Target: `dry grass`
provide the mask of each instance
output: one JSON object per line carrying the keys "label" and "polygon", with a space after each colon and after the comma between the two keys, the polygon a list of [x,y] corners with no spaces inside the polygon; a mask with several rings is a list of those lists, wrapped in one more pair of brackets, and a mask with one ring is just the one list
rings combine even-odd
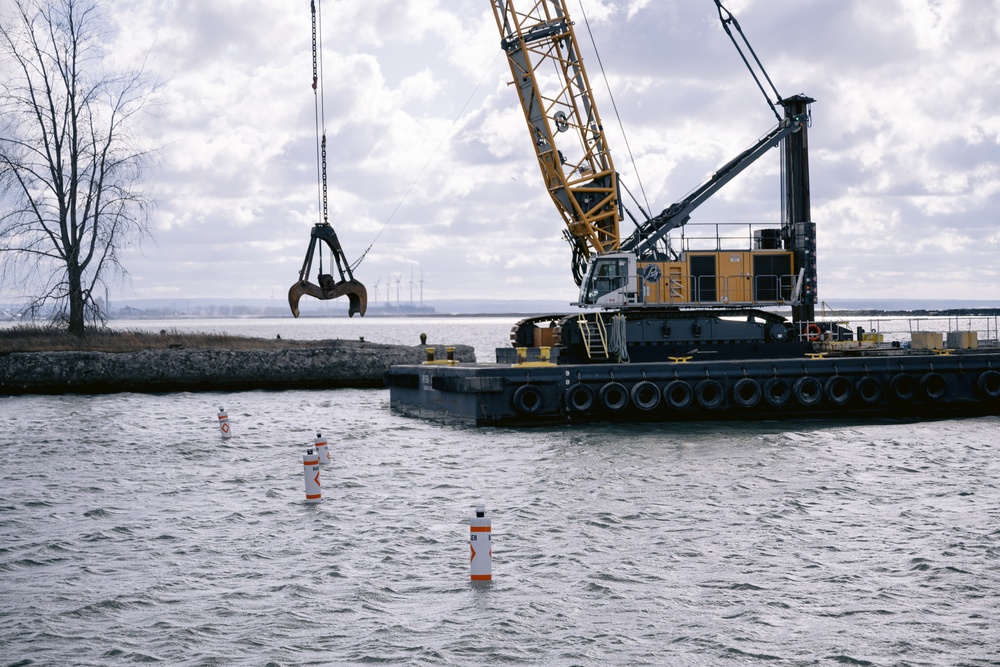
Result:
{"label": "dry grass", "polygon": [[94,351],[120,353],[147,350],[178,349],[250,350],[322,347],[325,341],[311,341],[257,338],[209,333],[182,333],[175,330],[163,330],[158,333],[127,330],[89,329],[84,337],[73,336],[64,330],[53,327],[25,326],[0,329],[0,352]]}

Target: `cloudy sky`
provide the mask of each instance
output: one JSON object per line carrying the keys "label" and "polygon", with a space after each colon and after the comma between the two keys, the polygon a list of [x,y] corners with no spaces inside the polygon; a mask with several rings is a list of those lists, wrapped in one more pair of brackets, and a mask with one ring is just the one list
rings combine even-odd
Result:
{"label": "cloudy sky", "polygon": [[[810,134],[813,218],[818,224],[820,298],[1000,298],[1000,0],[731,0],[725,4],[736,16],[782,96],[804,93],[815,98]],[[352,262],[371,246],[355,274],[384,300],[386,281],[400,279],[401,299],[422,275],[424,298],[575,298],[561,219],[545,194],[487,0],[321,0],[331,219]],[[111,298],[282,298],[297,276],[318,210],[309,0],[119,0],[105,3],[122,28],[115,47],[119,58],[134,59],[149,51],[148,70],[163,81],[145,128],[163,152],[148,185],[159,206],[152,217],[153,237],[126,260],[133,279]],[[569,2],[618,169],[633,192],[640,180],[652,210],[662,210],[773,126],[775,120],[718,21],[713,0],[582,0],[634,160],[629,157],[577,0]],[[774,151],[695,213],[695,222],[778,221],[778,154]]]}

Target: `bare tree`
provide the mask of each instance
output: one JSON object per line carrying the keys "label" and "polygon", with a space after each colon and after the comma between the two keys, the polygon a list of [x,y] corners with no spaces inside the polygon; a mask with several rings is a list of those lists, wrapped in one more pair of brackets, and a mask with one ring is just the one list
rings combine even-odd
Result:
{"label": "bare tree", "polygon": [[67,322],[69,331],[82,336],[87,321],[104,321],[94,289],[105,284],[105,274],[126,275],[119,258],[124,248],[148,234],[148,201],[140,188],[150,154],[141,148],[135,130],[153,89],[141,67],[114,69],[103,43],[110,34],[97,0],[12,0],[0,16],[0,257],[3,261],[2,277],[10,284],[17,284],[33,308],[55,302],[57,318]]}

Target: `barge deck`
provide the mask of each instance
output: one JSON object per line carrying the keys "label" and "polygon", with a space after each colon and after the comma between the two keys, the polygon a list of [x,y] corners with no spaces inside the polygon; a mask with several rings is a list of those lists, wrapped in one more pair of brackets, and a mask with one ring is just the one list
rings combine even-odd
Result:
{"label": "barge deck", "polygon": [[722,359],[674,357],[665,361],[634,363],[563,363],[546,358],[546,348],[528,349],[513,363],[478,363],[436,362],[392,367],[386,375],[391,408],[405,415],[485,426],[520,426],[602,421],[641,422],[723,419],[771,419],[811,417],[873,417],[928,418],[959,416],[1000,415],[1000,349],[852,349],[848,346],[817,346],[816,350],[797,357]]}

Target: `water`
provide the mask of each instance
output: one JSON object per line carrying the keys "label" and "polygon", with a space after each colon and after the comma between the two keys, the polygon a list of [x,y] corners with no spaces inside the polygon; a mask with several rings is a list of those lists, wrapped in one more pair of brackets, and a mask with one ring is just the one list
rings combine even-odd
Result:
{"label": "water", "polygon": [[[385,389],[0,398],[0,664],[326,665],[375,662],[391,664],[684,665],[751,664],[1000,665],[1000,417],[939,421],[707,423],[534,429],[472,429],[410,419],[391,413]],[[493,583],[483,588],[469,584],[468,518],[481,500],[493,518]],[[301,458],[317,427],[329,435],[333,465],[323,467],[323,502],[305,505]],[[473,322],[462,338],[491,339],[500,322]],[[237,435],[221,440],[215,413],[225,405]]]}

